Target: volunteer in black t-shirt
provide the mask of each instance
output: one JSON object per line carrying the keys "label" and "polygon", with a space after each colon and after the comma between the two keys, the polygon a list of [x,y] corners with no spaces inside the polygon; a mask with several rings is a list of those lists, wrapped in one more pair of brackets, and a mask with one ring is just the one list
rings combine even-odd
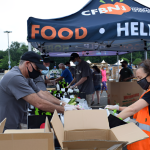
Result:
{"label": "volunteer in black t-shirt", "polygon": [[141,63],[136,71],[137,82],[143,89],[147,91],[133,104],[127,107],[121,107],[117,105],[107,105],[105,108],[112,110],[118,110],[122,112],[117,115],[118,118],[122,118],[123,120],[126,118],[134,115],[134,117],[133,117],[138,123],[139,128],[141,128],[149,137],[149,138],[143,140],[129,145],[127,147],[128,150],[145,150],[149,149],[150,145],[150,60],[146,60]]}
{"label": "volunteer in black t-shirt", "polygon": [[132,78],[133,80],[134,76],[132,70],[128,68],[128,62],[127,61],[123,61],[122,63],[121,61],[123,69],[121,69],[120,73],[120,77],[119,82],[130,82]]}

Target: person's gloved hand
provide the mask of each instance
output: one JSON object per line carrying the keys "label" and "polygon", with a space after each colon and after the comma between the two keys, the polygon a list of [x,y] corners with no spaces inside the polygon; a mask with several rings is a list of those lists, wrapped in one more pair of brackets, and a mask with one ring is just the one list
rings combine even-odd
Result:
{"label": "person's gloved hand", "polygon": [[71,86],[70,85],[70,89],[72,89],[76,87],[75,85]]}
{"label": "person's gloved hand", "polygon": [[119,110],[119,106],[117,105],[108,105],[104,108],[106,109],[113,110]]}

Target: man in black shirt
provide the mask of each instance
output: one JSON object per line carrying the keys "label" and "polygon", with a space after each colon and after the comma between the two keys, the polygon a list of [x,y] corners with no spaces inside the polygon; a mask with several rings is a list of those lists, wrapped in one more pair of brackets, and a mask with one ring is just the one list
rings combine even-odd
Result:
{"label": "man in black shirt", "polygon": [[127,61],[123,61],[122,63],[121,61],[123,69],[121,69],[120,73],[120,77],[119,82],[130,82],[132,78],[133,80],[134,76],[132,70],[128,68],[128,62]]}

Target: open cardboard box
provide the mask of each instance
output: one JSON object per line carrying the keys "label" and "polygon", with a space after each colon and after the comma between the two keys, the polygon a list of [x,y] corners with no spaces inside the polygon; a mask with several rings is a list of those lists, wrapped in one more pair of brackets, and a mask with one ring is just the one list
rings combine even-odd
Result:
{"label": "open cardboard box", "polygon": [[5,130],[4,134],[3,131],[5,125],[6,119],[3,120],[0,124],[0,149],[3,150],[54,150],[54,143],[53,132],[50,127],[50,125],[48,119],[49,118],[46,118],[45,125],[45,129],[36,129],[14,130]]}
{"label": "open cardboard box", "polygon": [[122,150],[122,149],[126,144],[130,144],[143,139],[148,138],[148,135],[146,134],[139,128],[133,123],[131,123],[110,129],[109,126],[106,110],[75,110],[73,111],[66,111],[64,114],[64,127],[60,120],[56,111],[55,112],[51,121],[53,128],[60,145],[62,149],[77,150],[92,150],[96,149],[101,150]]}

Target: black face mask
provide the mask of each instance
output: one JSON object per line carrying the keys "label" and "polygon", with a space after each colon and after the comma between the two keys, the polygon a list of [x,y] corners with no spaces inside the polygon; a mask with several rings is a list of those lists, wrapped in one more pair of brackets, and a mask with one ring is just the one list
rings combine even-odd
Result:
{"label": "black face mask", "polygon": [[[37,78],[40,74],[40,72],[35,70],[32,65],[33,64],[31,64],[33,71],[31,72],[28,70],[29,77],[33,79]],[[28,68],[27,67],[27,69],[28,69]]]}
{"label": "black face mask", "polygon": [[145,90],[147,90],[150,84],[147,80],[146,78],[150,75],[147,75],[147,76],[139,81],[136,82]]}
{"label": "black face mask", "polygon": [[125,67],[124,63],[123,65],[122,63],[122,67]]}

